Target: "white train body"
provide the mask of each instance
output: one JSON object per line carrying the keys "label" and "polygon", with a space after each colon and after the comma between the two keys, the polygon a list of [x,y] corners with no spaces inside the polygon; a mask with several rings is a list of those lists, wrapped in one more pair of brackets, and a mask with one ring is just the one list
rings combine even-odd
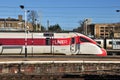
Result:
{"label": "white train body", "polygon": [[1,54],[8,53],[15,53],[24,54],[25,52],[25,48],[27,48],[27,53],[29,54],[40,53],[38,54],[42,53],[46,53],[63,54],[69,55],[74,54],[93,54],[101,56],[105,56],[107,55],[106,51],[102,48],[99,47],[95,41],[91,39],[86,36],[79,33],[30,33],[26,34],[23,32],[0,32],[0,50]]}
{"label": "white train body", "polygon": [[106,39],[106,48],[109,49],[119,49],[120,51],[120,39]]}
{"label": "white train body", "polygon": [[[105,46],[106,49],[120,49],[120,39],[94,39],[100,46],[104,48]],[[116,45],[116,48],[115,47]]]}
{"label": "white train body", "polygon": [[100,46],[106,49],[108,53],[112,54],[117,53],[119,54],[120,52],[120,39],[94,39]]}

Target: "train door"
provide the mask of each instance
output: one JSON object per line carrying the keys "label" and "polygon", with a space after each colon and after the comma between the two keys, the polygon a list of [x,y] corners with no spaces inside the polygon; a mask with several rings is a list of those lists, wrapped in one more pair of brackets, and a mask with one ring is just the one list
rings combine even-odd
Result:
{"label": "train door", "polygon": [[51,53],[51,38],[50,34],[44,33],[45,34],[39,33],[34,33],[33,38],[33,46],[34,44],[33,49],[33,53]]}
{"label": "train door", "polygon": [[76,39],[76,37],[72,37],[71,39],[70,50],[72,54],[78,54],[79,50],[79,44],[77,44]]}
{"label": "train door", "polygon": [[46,47],[44,48],[44,52],[47,53],[53,53],[53,47],[52,42],[54,34],[55,33],[44,33],[44,37],[46,37],[45,42]]}
{"label": "train door", "polygon": [[45,42],[46,44],[46,51],[44,52],[48,53],[52,53],[52,47],[51,38],[46,38]]}

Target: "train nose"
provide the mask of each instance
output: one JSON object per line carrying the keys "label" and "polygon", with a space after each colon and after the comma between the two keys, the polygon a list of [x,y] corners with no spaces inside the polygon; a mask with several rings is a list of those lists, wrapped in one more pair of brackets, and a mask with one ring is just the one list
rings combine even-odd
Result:
{"label": "train nose", "polygon": [[103,48],[101,48],[102,54],[97,54],[97,56],[103,56],[103,57],[107,56],[107,53],[105,49]]}

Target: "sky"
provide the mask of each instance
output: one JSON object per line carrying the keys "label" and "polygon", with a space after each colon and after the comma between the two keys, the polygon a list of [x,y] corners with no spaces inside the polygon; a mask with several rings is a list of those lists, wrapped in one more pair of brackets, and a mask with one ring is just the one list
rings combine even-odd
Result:
{"label": "sky", "polygon": [[91,21],[91,23],[115,23],[120,22],[120,12],[117,13],[116,10],[120,10],[120,0],[0,0],[0,18],[7,18],[9,17],[14,18],[18,18],[18,15],[23,15],[23,19],[24,17],[24,11],[18,6],[23,5],[24,5],[25,8],[23,9],[28,10],[33,10],[37,11],[37,12],[40,17],[38,22],[40,23],[47,28],[47,21],[49,21],[49,25],[52,25],[59,24],[62,29],[67,30],[71,30],[80,26],[79,22],[84,20],[86,19],[90,19]]}

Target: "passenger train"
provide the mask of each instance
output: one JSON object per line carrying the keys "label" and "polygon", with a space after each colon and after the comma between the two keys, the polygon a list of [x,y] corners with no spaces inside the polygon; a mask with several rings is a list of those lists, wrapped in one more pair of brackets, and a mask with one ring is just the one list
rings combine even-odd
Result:
{"label": "passenger train", "polygon": [[0,53],[3,54],[9,53],[7,54],[13,53],[24,54],[26,50],[25,48],[27,48],[27,53],[30,54],[38,54],[42,53],[42,54],[46,53],[63,54],[67,55],[78,54],[90,54],[100,56],[107,56],[107,53],[105,49],[101,47],[92,39],[82,34],[78,33],[71,32],[69,33],[52,33],[48,32],[42,33],[37,33],[29,32],[31,33],[17,32],[0,32]]}
{"label": "passenger train", "polygon": [[120,56],[120,39],[119,38],[113,39],[109,39],[105,38],[107,39],[94,39],[99,45],[105,49],[106,49],[107,53],[110,54],[119,54]]}

